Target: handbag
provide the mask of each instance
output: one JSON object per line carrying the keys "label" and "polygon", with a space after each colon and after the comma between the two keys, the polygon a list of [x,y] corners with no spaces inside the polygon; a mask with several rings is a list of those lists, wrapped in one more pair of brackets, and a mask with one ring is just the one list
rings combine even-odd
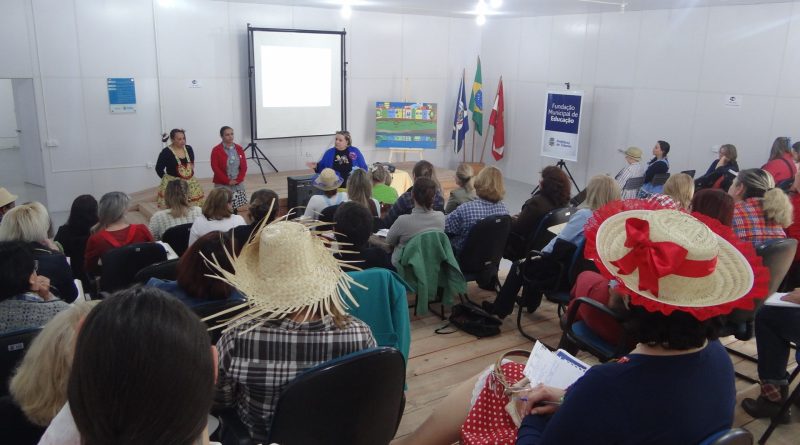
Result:
{"label": "handbag", "polygon": [[487,312],[471,301],[462,299],[461,303],[454,305],[451,309],[451,314],[449,318],[450,324],[470,334],[480,338],[493,336],[500,334],[500,325],[502,325],[502,320]]}

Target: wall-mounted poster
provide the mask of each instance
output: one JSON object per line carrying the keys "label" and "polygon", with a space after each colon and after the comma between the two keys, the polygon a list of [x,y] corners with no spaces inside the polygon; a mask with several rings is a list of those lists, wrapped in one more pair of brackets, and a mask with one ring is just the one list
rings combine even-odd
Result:
{"label": "wall-mounted poster", "polygon": [[385,102],[376,102],[376,148],[403,149],[435,149],[437,145],[437,104],[425,103]]}
{"label": "wall-mounted poster", "polygon": [[109,101],[109,107],[110,113],[136,113],[136,103],[135,82],[133,78],[107,78],[107,86]]}

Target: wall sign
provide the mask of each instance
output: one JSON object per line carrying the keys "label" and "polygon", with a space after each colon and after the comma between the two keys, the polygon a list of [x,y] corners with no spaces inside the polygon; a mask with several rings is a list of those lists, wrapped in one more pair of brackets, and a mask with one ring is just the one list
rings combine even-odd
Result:
{"label": "wall sign", "polygon": [[107,85],[109,101],[109,109],[111,114],[130,113],[136,113],[136,102],[135,83],[133,78],[107,78]]}

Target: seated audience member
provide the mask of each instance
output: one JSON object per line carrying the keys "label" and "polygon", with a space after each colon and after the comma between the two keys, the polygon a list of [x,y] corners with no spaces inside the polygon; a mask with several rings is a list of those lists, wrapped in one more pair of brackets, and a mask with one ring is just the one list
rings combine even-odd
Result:
{"label": "seated audience member", "polygon": [[19,415],[13,425],[6,416],[0,417],[4,439],[15,444],[37,444],[45,429],[67,401],[67,386],[79,323],[97,302],[87,302],[81,301],[60,312],[48,322],[29,346],[25,355],[10,380],[9,389],[14,408]]}
{"label": "seated audience member", "polygon": [[[392,444],[450,444],[460,439],[483,440],[487,443],[546,444],[696,444],[715,433],[732,427],[736,397],[734,369],[726,351],[716,338],[721,317],[736,308],[753,309],[755,298],[763,298],[767,291],[766,281],[729,280],[725,278],[741,273],[759,276],[768,272],[756,262],[754,248],[736,239],[719,225],[714,229],[688,214],[671,210],[626,210],[625,201],[615,208],[598,210],[600,217],[591,220],[586,230],[587,257],[597,262],[604,278],[615,280],[629,310],[625,330],[636,343],[635,349],[619,361],[594,366],[565,390],[541,385],[514,393],[516,410],[523,419],[518,430],[504,407],[511,400],[496,389],[504,386],[488,371],[452,390],[434,412],[414,433],[397,440]],[[662,278],[644,279],[643,274],[655,274],[646,263],[625,260],[634,249],[648,249],[653,239],[688,250],[688,256],[704,263],[702,271],[683,271],[685,263],[668,261],[664,266]],[[523,364],[508,362],[501,367],[510,384],[521,379]],[[631,235],[631,228],[649,231],[649,236],[638,238]],[[621,270],[613,264],[626,263]]]}
{"label": "seated audience member", "polygon": [[84,259],[84,268],[87,273],[98,274],[101,268],[98,262],[103,254],[112,249],[143,242],[154,242],[153,236],[144,224],[129,224],[125,219],[125,214],[128,209],[130,199],[124,192],[109,192],[102,196],[98,204],[98,222],[92,229],[92,235],[88,238]]}
{"label": "seated audience member", "polygon": [[724,144],[719,149],[719,155],[718,159],[714,160],[704,175],[695,180],[695,186],[699,189],[709,188],[720,189],[727,191],[731,184],[735,178],[739,168],[737,161],[737,151],[735,146],[731,144]]}
{"label": "seated audience member", "polygon": [[[800,241],[800,171],[795,176],[793,183],[789,190],[789,199],[792,205],[793,213],[793,222],[785,230],[786,236]],[[800,247],[796,252],[793,263],[786,276],[786,288],[793,289],[800,286]]]}
{"label": "seated audience member", "polygon": [[[558,239],[577,245],[584,240],[584,226],[595,210],[611,202],[620,200],[621,193],[618,185],[615,180],[606,175],[597,175],[591,178],[586,188],[586,198],[577,211],[573,213],[568,222],[557,236],[550,241],[541,251],[546,254],[551,254]],[[515,301],[524,282],[520,265],[514,262],[503,285],[494,302],[484,301],[482,306],[486,311],[499,317],[504,318],[513,312]],[[538,308],[541,302],[542,295],[540,289],[526,288],[523,292],[524,299],[523,303],[531,312]]]}
{"label": "seated audience member", "polygon": [[[741,404],[742,408],[751,416],[757,418],[775,418],[789,393],[787,368],[791,350],[789,344],[800,342],[800,308],[792,307],[778,307],[766,305],[762,305],[755,314],[755,333],[758,356],[758,374],[761,388],[760,395],[755,399],[746,397]],[[800,291],[796,290],[780,298],[782,300],[800,305]],[[789,423],[791,412],[787,411],[778,421],[782,423]]]}
{"label": "seated audience member", "polygon": [[653,148],[652,153],[655,156],[648,162],[644,177],[644,184],[640,190],[640,197],[646,197],[653,193],[659,193],[663,190],[663,185],[654,185],[652,182],[656,174],[664,174],[669,172],[669,161],[667,157],[670,150],[670,144],[665,141],[657,141]]}
{"label": "seated audience member", "polygon": [[0,241],[21,241],[27,243],[38,263],[38,274],[50,280],[50,291],[61,299],[67,302],[74,301],[78,293],[74,283],[73,273],[66,257],[48,235],[51,223],[47,210],[41,203],[33,202],[18,206],[10,210],[0,223]]}
{"label": "seated audience member", "polygon": [[353,266],[363,269],[379,267],[394,270],[388,252],[378,247],[370,247],[369,238],[373,231],[373,217],[365,207],[354,202],[346,202],[338,206],[333,216],[336,241],[340,243],[348,243],[340,246],[341,251],[336,253],[334,257],[343,262],[347,262]]}
{"label": "seated audience member", "polygon": [[795,161],[790,143],[790,138],[786,137],[779,137],[774,140],[770,153],[768,162],[761,167],[761,169],[771,174],[777,187],[786,181],[792,180],[797,171]]}
{"label": "seated audience member", "polygon": [[391,175],[387,168],[381,164],[376,164],[371,171],[371,178],[373,183],[373,187],[372,191],[373,197],[383,204],[393,205],[398,200],[398,194],[396,190],[390,186],[392,179]]}
{"label": "seated audience member", "polygon": [[189,246],[202,236],[213,231],[225,232],[235,227],[242,225],[246,225],[244,218],[233,213],[232,200],[232,194],[227,188],[216,188],[211,190],[202,207],[202,214],[195,220],[190,229]]}
{"label": "seated audience member", "polygon": [[322,241],[302,224],[289,221],[277,221],[264,227],[233,262],[234,274],[221,273],[228,282],[247,296],[251,308],[244,317],[230,325],[218,342],[219,358],[217,402],[223,406],[233,406],[248,429],[253,440],[259,443],[267,439],[277,400],[282,390],[300,373],[323,362],[377,345],[370,329],[365,323],[346,314],[344,299],[351,281]]}
{"label": "seated audience member", "polygon": [[561,169],[555,166],[547,166],[542,170],[539,185],[539,190],[523,204],[521,212],[513,217],[511,231],[505,249],[504,257],[513,261],[523,258],[530,243],[543,217],[550,211],[569,206],[571,185],[568,177]]}
{"label": "seated audience member", "polygon": [[343,181],[336,171],[330,168],[325,168],[312,179],[312,185],[319,190],[323,191],[323,195],[312,195],[307,204],[303,217],[309,219],[317,219],[322,211],[328,207],[340,204],[348,200],[346,192],[338,190]]}
{"label": "seated audience member", "polygon": [[432,231],[444,231],[445,225],[445,215],[441,212],[432,209],[433,202],[437,187],[433,181],[425,177],[415,180],[412,192],[415,205],[410,214],[402,215],[393,223],[386,237],[386,242],[393,248],[392,263],[397,267],[402,253],[402,249],[410,239],[421,232]]}
{"label": "seated audience member", "polygon": [[649,196],[648,199],[659,203],[662,207],[677,210],[688,211],[694,192],[694,180],[688,175],[683,173],[679,173],[670,176],[665,183],[661,193],[654,193]]}
{"label": "seated audience member", "polygon": [[8,190],[3,187],[0,187],[0,221],[2,221],[3,216],[10,210],[15,207],[15,202],[18,196],[11,194]]}
{"label": "seated audience member", "polygon": [[733,215],[732,228],[739,238],[757,245],[770,239],[787,237],[783,229],[792,223],[792,204],[781,189],[776,188],[771,174],[761,169],[746,169],[739,172],[728,192],[736,202]]}
{"label": "seated audience member", "polygon": [[98,221],[98,202],[92,195],[80,195],[73,201],[67,223],[59,227],[54,240],[63,247],[64,254],[70,259],[70,265],[74,277],[81,280],[85,288],[89,286],[89,281],[84,270],[84,257],[87,242],[91,229]]}
{"label": "seated audience member", "polygon": [[730,227],[732,224],[733,215],[735,203],[732,197],[724,191],[719,189],[703,189],[694,194],[691,204],[691,211],[695,212],[708,216],[717,220],[724,225]]}
{"label": "seated audience member", "polygon": [[476,176],[475,185],[477,199],[460,205],[451,213],[446,216],[445,223],[445,231],[450,237],[454,253],[458,256],[472,227],[481,219],[494,215],[507,215],[508,211],[502,200],[505,195],[505,191],[502,172],[497,167],[487,166]]}
{"label": "seated audience member", "polygon": [[235,227],[230,231],[237,245],[242,246],[248,241],[250,237],[260,226],[262,222],[269,223],[276,219],[280,207],[278,195],[273,191],[269,189],[259,189],[252,193],[250,199],[249,212],[251,223],[248,225],[244,225]]}
{"label": "seated audience member", "polygon": [[135,287],[117,293],[97,304],[82,323],[78,337],[67,391],[68,402],[52,421],[39,445],[72,444],[112,444],[123,445],[146,444],[178,444],[191,445],[208,443],[206,425],[213,400],[216,359],[205,325],[183,304],[159,290],[148,287]]}
{"label": "seated audience member", "polygon": [[59,312],[69,307],[67,303],[56,298],[49,291],[49,279],[37,274],[37,261],[29,246],[19,241],[1,241],[0,246],[0,335],[23,329],[43,326]]}
{"label": "seated audience member", "polygon": [[800,141],[793,143],[792,146],[792,153],[796,166],[800,161]]}
{"label": "seated audience member", "polygon": [[172,295],[191,308],[218,301],[244,302],[245,298],[235,289],[225,282],[209,276],[216,271],[207,265],[207,261],[215,258],[221,268],[230,273],[234,273],[226,253],[226,248],[230,248],[231,242],[229,235],[215,231],[202,236],[185,251],[177,263],[177,281],[150,278],[146,285],[158,288]]}
{"label": "seated audience member", "polygon": [[614,178],[622,191],[621,194],[622,199],[629,199],[636,198],[638,193],[638,189],[624,190],[624,188],[628,180],[643,177],[645,174],[646,166],[641,163],[642,153],[642,149],[632,146],[623,151],[620,150],[624,155],[627,165],[619,171]]}
{"label": "seated audience member", "polygon": [[451,191],[445,207],[445,213],[448,214],[455,210],[460,204],[474,200],[476,197],[474,185],[474,173],[472,167],[467,163],[461,163],[456,170],[455,181],[458,188]]}
{"label": "seated audience member", "polygon": [[380,218],[380,204],[376,199],[372,198],[372,183],[367,172],[359,169],[352,171],[347,181],[347,191],[348,201],[357,203],[367,208],[374,217]]}
{"label": "seated audience member", "polygon": [[[417,162],[412,170],[412,180],[423,177],[433,180],[437,185],[437,191],[434,199],[433,210],[444,211],[444,201],[440,185],[436,177],[434,166],[429,161],[422,160]],[[411,188],[397,198],[398,199],[390,209],[387,215],[382,220],[383,227],[389,228],[399,216],[410,213],[414,206],[412,192]]]}
{"label": "seated audience member", "polygon": [[177,179],[168,183],[164,195],[166,209],[157,211],[151,218],[149,224],[149,229],[156,240],[160,240],[166,230],[177,225],[193,223],[195,219],[201,215],[202,211],[200,207],[190,205],[188,199],[188,184],[185,180]]}

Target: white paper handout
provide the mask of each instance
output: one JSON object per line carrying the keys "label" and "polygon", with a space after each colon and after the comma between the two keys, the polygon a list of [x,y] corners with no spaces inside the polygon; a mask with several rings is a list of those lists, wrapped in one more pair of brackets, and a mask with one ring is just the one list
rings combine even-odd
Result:
{"label": "white paper handout", "polygon": [[567,352],[560,349],[556,352],[552,352],[545,346],[541,343],[537,341],[534,346],[523,371],[524,375],[529,379],[531,387],[541,383],[548,386],[565,389],[572,384],[587,371],[590,366],[576,358]]}
{"label": "white paper handout", "polygon": [[776,292],[768,297],[764,302],[763,305],[782,307],[796,308],[800,308],[800,305],[792,302],[782,300],[781,298],[788,293]]}

